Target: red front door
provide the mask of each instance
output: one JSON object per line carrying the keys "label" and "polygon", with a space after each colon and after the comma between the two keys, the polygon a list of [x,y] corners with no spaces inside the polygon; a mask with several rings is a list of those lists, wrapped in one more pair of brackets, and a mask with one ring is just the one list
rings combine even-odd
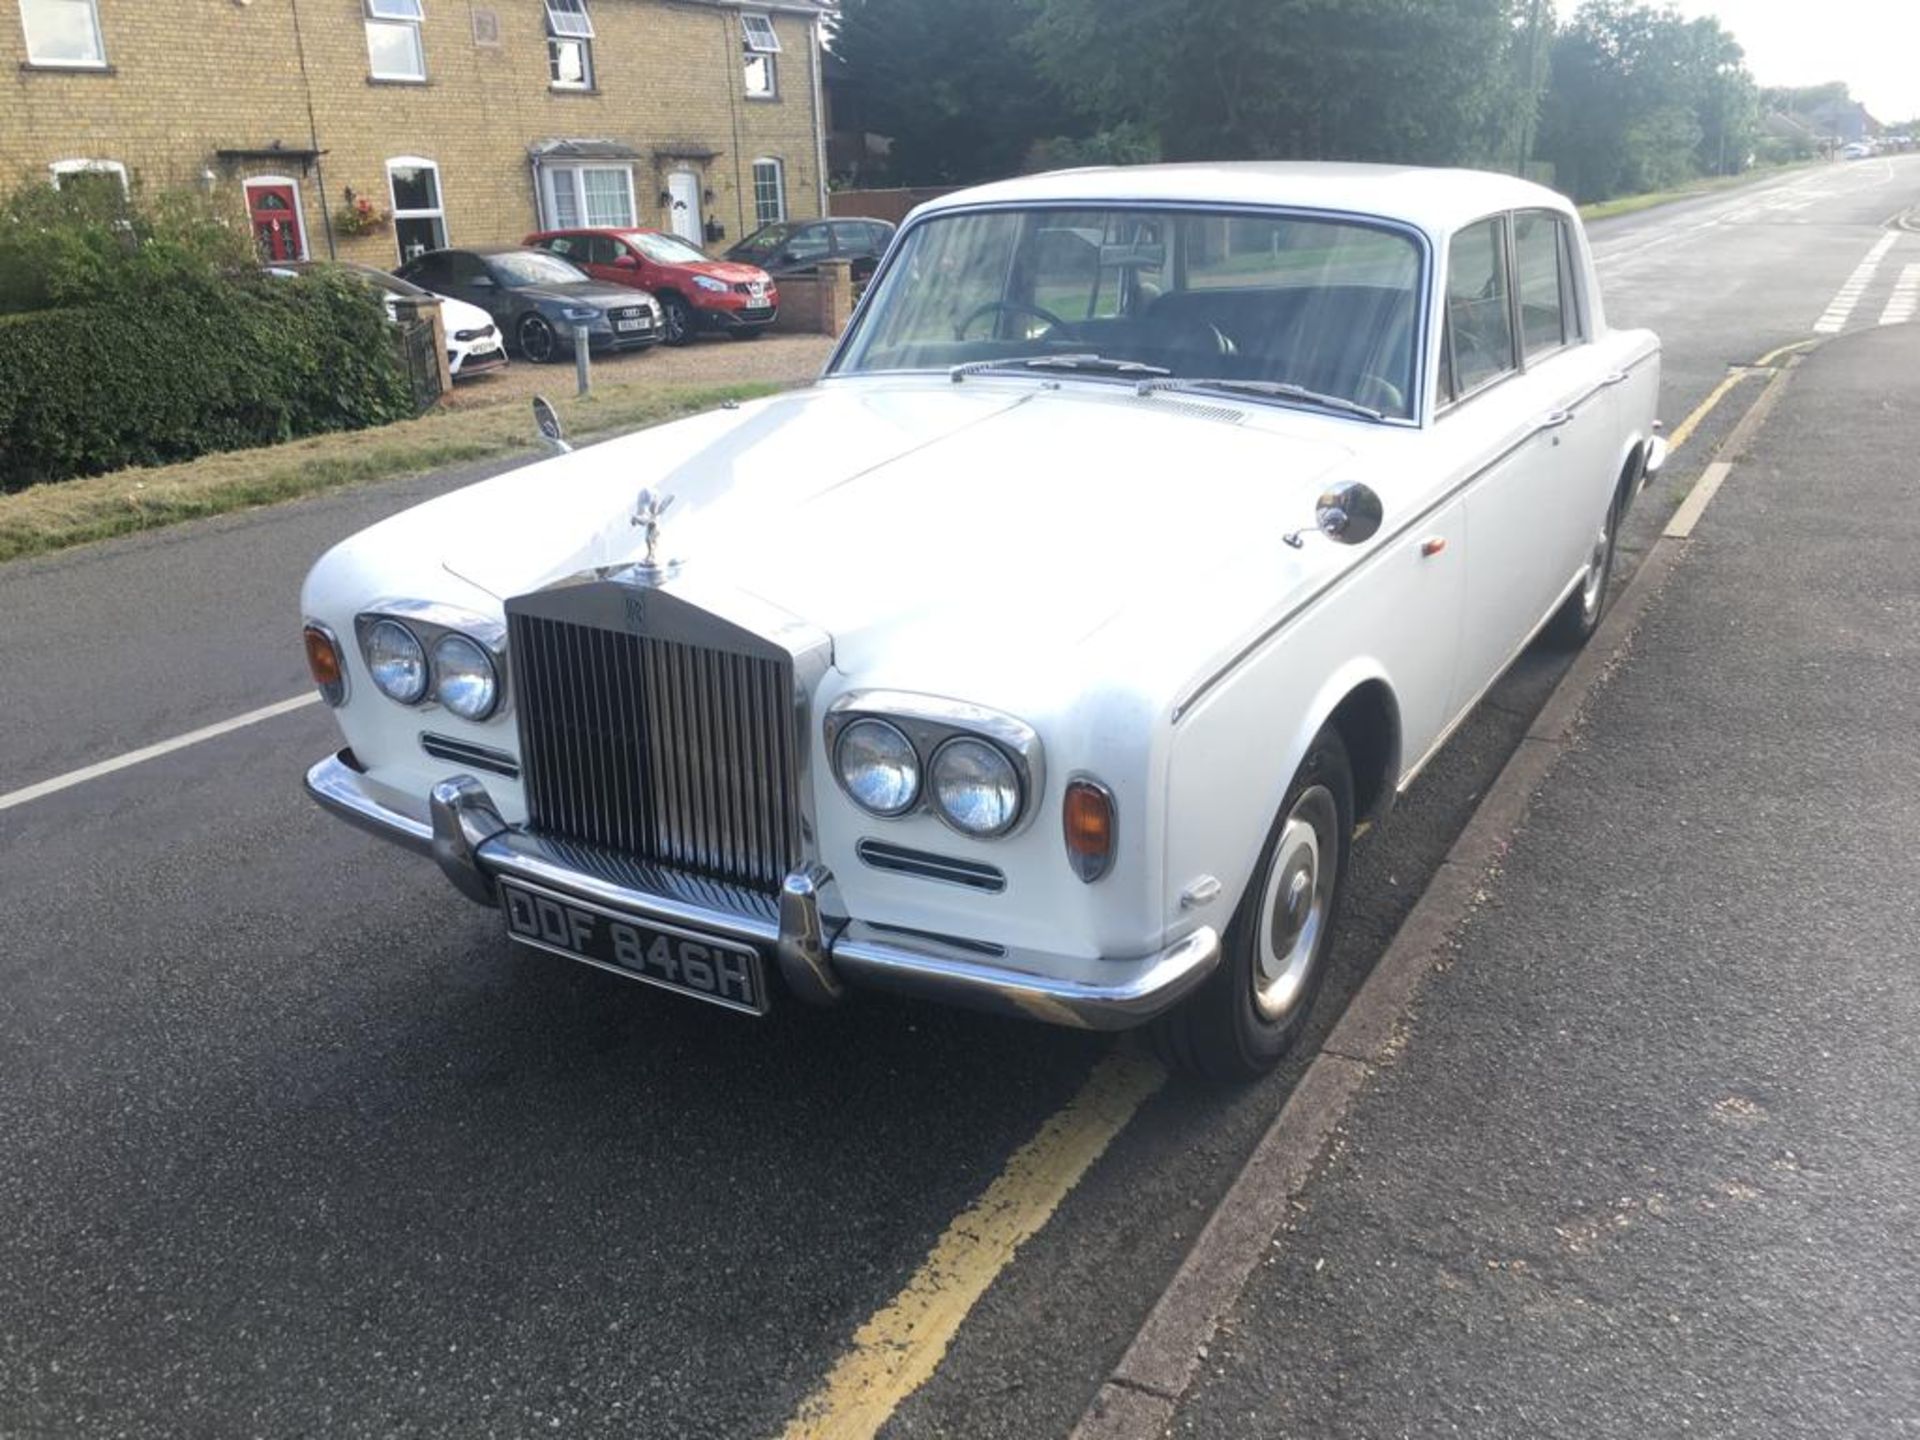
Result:
{"label": "red front door", "polygon": [[248,183],[246,191],[250,219],[259,252],[265,261],[297,261],[305,258],[304,242],[301,233],[294,189],[289,183]]}

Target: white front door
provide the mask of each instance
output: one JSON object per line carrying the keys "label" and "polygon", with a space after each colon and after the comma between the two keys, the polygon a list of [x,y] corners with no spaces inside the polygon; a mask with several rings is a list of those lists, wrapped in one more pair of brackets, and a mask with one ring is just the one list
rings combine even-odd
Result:
{"label": "white front door", "polygon": [[700,249],[704,243],[702,217],[700,210],[701,187],[698,177],[690,171],[675,171],[668,176],[669,212],[669,226],[673,233]]}

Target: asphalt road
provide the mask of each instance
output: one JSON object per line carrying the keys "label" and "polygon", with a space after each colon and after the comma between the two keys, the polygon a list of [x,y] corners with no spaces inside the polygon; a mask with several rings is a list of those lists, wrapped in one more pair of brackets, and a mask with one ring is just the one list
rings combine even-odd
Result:
{"label": "asphalt road", "polygon": [[[324,818],[298,795],[299,772],[335,742],[328,717],[309,707],[0,813],[0,892],[9,916],[0,958],[0,1310],[0,1434],[746,1436],[775,1433],[868,1316],[897,1292],[943,1229],[1081,1082],[1106,1045],[1082,1036],[878,1000],[752,1025],[503,944],[491,916],[457,899],[434,871]],[[379,516],[484,473],[473,469],[332,496],[0,568],[0,794],[304,691],[295,599],[300,575],[323,548]],[[1299,1060],[1259,1087],[1225,1096],[1174,1083],[1152,1098],[974,1310],[936,1376],[895,1415],[891,1435],[1038,1436],[1070,1427],[1299,1071]],[[1895,213],[1920,201],[1919,158],[1829,168],[1595,228],[1611,320],[1662,329],[1670,424],[1700,403],[1733,363],[1807,336]],[[1389,826],[1359,848],[1353,906],[1308,1052],[1383,946],[1558,672],[1551,658],[1529,655],[1430,769]],[[1736,391],[1677,458],[1670,483],[1638,510],[1628,545],[1646,536],[1746,398]],[[1920,237],[1900,237],[1849,323],[1871,323]]]}

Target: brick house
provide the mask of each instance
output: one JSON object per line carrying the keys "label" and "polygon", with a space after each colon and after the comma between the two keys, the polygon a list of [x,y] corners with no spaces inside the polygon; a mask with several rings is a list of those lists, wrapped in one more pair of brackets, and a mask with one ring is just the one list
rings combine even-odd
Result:
{"label": "brick house", "polygon": [[[657,225],[714,248],[774,219],[824,214],[821,5],[812,0],[173,0],[0,0],[0,189],[28,180],[197,187],[246,211],[267,254],[356,260],[389,268],[420,248],[516,241],[533,228],[581,223]],[[343,215],[361,198],[385,219],[361,234]]]}

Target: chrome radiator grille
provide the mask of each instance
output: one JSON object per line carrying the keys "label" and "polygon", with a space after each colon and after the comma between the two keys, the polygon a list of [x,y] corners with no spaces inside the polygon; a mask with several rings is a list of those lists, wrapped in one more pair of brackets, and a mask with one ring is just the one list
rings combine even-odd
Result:
{"label": "chrome radiator grille", "polygon": [[791,665],[781,660],[509,611],[509,650],[530,824],[536,830],[741,885],[777,890],[798,847]]}

